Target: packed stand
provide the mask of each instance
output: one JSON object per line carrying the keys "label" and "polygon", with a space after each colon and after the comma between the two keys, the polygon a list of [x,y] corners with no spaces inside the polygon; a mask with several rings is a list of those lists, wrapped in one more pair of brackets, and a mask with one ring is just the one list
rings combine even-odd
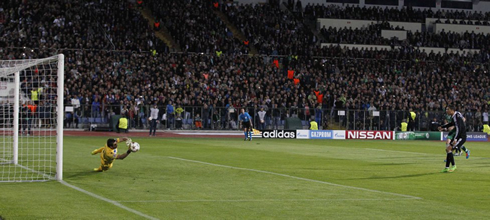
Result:
{"label": "packed stand", "polygon": [[325,26],[320,29],[320,33],[325,37],[325,43],[355,44],[380,45],[399,45],[399,39],[389,39],[381,37],[381,30],[388,30],[392,29],[389,25],[389,23],[383,23],[381,24],[372,24],[367,27],[363,28],[351,28],[343,27],[345,28],[325,27]]}
{"label": "packed stand", "polygon": [[[265,56],[249,56],[205,54],[134,53],[129,51],[41,49],[36,50],[9,48],[0,49],[0,59],[27,58],[37,58],[61,52],[66,55],[65,68],[65,105],[71,105],[71,99],[79,99],[80,105],[74,114],[66,116],[81,121],[100,118],[108,120],[114,115],[124,114],[128,116],[131,127],[147,127],[150,105],[158,104],[159,118],[169,128],[181,128],[183,123],[196,122],[195,127],[210,128],[232,128],[239,108],[246,107],[256,121],[263,108],[267,120],[277,127],[287,117],[297,116],[304,120],[314,117],[322,119],[334,115],[335,109],[357,110],[352,117],[361,118],[365,112],[375,109],[383,111],[405,111],[410,108],[420,112],[442,111],[446,104],[457,104],[461,111],[474,112],[475,116],[489,110],[490,91],[487,87],[490,77],[487,53],[469,56],[460,54],[426,54],[407,46],[398,50],[350,50],[334,46],[320,49],[316,47],[312,52],[323,57],[314,58],[293,55],[281,58]],[[387,129],[392,129],[399,121],[393,121]]]}
{"label": "packed stand", "polygon": [[[283,119],[296,114],[305,121],[313,115],[314,109],[320,105],[322,109],[348,109],[367,110],[371,105],[380,110],[405,110],[411,108],[421,111],[442,111],[445,104],[456,104],[464,107],[461,111],[482,111],[489,108],[490,92],[484,85],[489,84],[488,64],[483,67],[457,61],[442,63],[407,61],[394,62],[390,60],[361,60],[345,58],[320,60],[298,59],[291,57],[281,60],[282,69],[274,65],[274,59],[258,57],[236,56],[170,55],[153,57],[148,54],[112,54],[109,59],[101,59],[105,55],[93,58],[100,61],[100,65],[109,67],[98,71],[89,67],[76,71],[70,70],[67,99],[74,98],[81,99],[81,103],[91,103],[98,99],[105,115],[120,114],[123,109],[133,114],[132,120],[143,119],[141,124],[144,125],[147,105],[158,104],[161,114],[168,112],[169,103],[176,110],[180,107],[184,111],[171,120],[179,118],[184,119],[194,118],[199,114],[204,121],[213,115],[212,110],[219,109],[219,117],[230,121],[235,117],[223,109],[247,107],[254,116],[260,108],[266,109],[271,116],[274,108],[282,109],[279,116]],[[287,79],[287,70],[294,70],[294,79]],[[324,98],[319,103],[318,99],[320,93]],[[93,86],[81,83],[92,81]],[[107,108],[112,105],[125,107]]]}
{"label": "packed stand", "polygon": [[[449,23],[468,24],[468,22],[474,24],[477,22],[483,25],[488,25],[488,21],[490,20],[490,12],[479,12],[475,11],[441,10],[436,11],[424,9],[423,10],[404,7],[400,10],[396,8],[366,7],[359,7],[358,5],[352,6],[348,5],[343,7],[336,5],[307,4],[304,9],[304,14],[307,19],[314,20],[318,18],[348,19],[361,20],[386,21],[415,22],[424,23],[426,18],[439,18],[441,23]],[[294,5],[289,4],[289,8],[295,8]],[[466,20],[464,21],[455,21],[457,20]]]}
{"label": "packed stand", "polygon": [[292,15],[285,12],[280,9],[278,4],[242,4],[230,3],[225,5],[221,9],[228,17],[230,21],[241,30],[254,46],[258,49],[260,54],[273,55],[287,55],[291,54],[298,55],[313,55],[310,51],[314,48],[317,42],[316,38],[311,32],[303,23],[296,20]]}
{"label": "packed stand", "polygon": [[205,0],[174,0],[166,1],[150,0],[144,2],[152,11],[157,20],[161,20],[183,52],[194,52],[210,54],[212,53],[239,54],[248,54],[248,47],[243,43],[234,38],[233,34],[219,17],[213,13],[214,8],[213,1]]}
{"label": "packed stand", "polygon": [[407,31],[407,38],[404,42],[396,38],[388,39],[381,36],[381,30],[401,30],[404,28],[390,26],[388,22],[380,24],[373,24],[363,28],[346,28],[322,27],[319,32],[325,37],[325,43],[356,44],[379,45],[399,46],[404,44],[414,47],[431,47],[448,48],[471,49],[489,49],[488,47],[490,40],[490,34],[475,33],[464,32],[466,33],[461,34],[453,32],[447,32],[443,29],[440,33],[420,32],[415,32]]}
{"label": "packed stand", "polygon": [[447,32],[444,30],[439,33],[419,32],[411,33],[413,32],[407,32],[407,39],[410,45],[421,47],[438,47],[449,48],[472,49],[483,49],[488,50],[490,41],[490,34],[477,33],[471,32],[472,33],[466,32],[461,34],[449,31]]}
{"label": "packed stand", "polygon": [[432,10],[425,10],[404,8],[400,10],[396,8],[367,7],[351,6],[349,5],[342,7],[335,5],[331,5],[307,4],[304,9],[304,14],[306,19],[315,20],[318,18],[349,19],[360,20],[387,21],[417,22],[425,22],[425,17],[432,17],[434,13]]}
{"label": "packed stand", "polygon": [[[425,17],[446,18],[444,23],[439,18],[436,23],[465,24],[488,24],[488,14],[479,12],[468,13],[457,11],[438,11],[434,13],[430,10],[408,10],[382,9],[377,7],[363,8],[356,6],[351,6],[341,7],[333,5],[324,6],[316,5],[308,5],[305,9],[305,13],[309,18],[314,19],[322,17],[329,18],[356,19],[373,20],[373,24],[363,28],[343,28],[339,29],[331,27],[321,27],[320,32],[326,39],[325,43],[367,44],[372,45],[388,45],[392,46],[405,45],[413,47],[433,47],[448,48],[471,49],[483,49],[488,50],[488,43],[490,35],[486,34],[470,32],[460,33],[451,32],[450,30],[443,30],[439,33],[423,32],[415,32],[407,31],[407,39],[404,43],[397,39],[386,39],[381,36],[381,30],[403,30],[403,28],[390,25],[388,21],[400,21],[399,16],[407,16],[408,21],[425,22]],[[463,20],[465,19],[478,19],[476,20]]]}
{"label": "packed stand", "polygon": [[[303,57],[289,57],[278,60],[279,68],[275,65],[275,59],[268,57],[189,55],[182,54],[158,55],[154,56],[149,53],[138,54],[127,52],[73,51],[62,51],[66,54],[65,87],[66,104],[70,105],[70,99],[79,99],[81,106],[75,114],[81,118],[108,118],[117,114],[128,114],[132,126],[146,127],[149,105],[157,104],[160,109],[160,120],[164,113],[170,127],[175,127],[178,119],[186,121],[199,117],[204,122],[216,115],[220,120],[219,128],[229,128],[229,122],[237,117],[229,112],[230,108],[238,109],[245,106],[255,118],[260,108],[264,108],[270,118],[275,115],[281,119],[296,115],[304,120],[313,117],[318,107],[327,115],[332,115],[331,109],[368,110],[404,110],[412,108],[418,111],[442,111],[445,104],[455,104],[462,106],[461,111],[470,112],[487,111],[490,92],[486,86],[490,81],[489,64],[478,65],[471,63],[465,63],[462,57],[454,56],[444,62],[400,61],[373,59],[329,58],[314,60]],[[293,71],[292,78],[288,78],[288,70]],[[209,124],[203,124],[203,128],[210,128]],[[281,109],[277,113],[273,109]]]}
{"label": "packed stand", "polygon": [[86,0],[80,1],[52,1],[43,0],[39,1],[3,1],[1,5],[4,12],[4,26],[0,31],[0,40],[9,47],[45,48],[93,49],[118,50],[147,51],[154,49],[161,51],[166,50],[165,44],[156,38],[147,21],[137,11],[132,9],[133,5],[125,1],[90,1]]}

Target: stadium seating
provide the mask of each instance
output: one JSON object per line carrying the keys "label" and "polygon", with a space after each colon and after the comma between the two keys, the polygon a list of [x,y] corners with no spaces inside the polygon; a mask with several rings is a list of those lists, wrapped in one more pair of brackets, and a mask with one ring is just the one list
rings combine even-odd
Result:
{"label": "stadium seating", "polygon": [[[383,111],[402,111],[413,108],[420,112],[442,111],[446,104],[458,104],[463,112],[487,112],[490,98],[487,84],[490,82],[489,65],[488,35],[467,33],[461,35],[451,32],[431,33],[427,32],[407,33],[407,40],[400,41],[381,38],[380,31],[393,29],[385,20],[423,22],[424,18],[437,16],[428,12],[386,11],[373,18],[371,8],[360,17],[346,17],[353,8],[318,9],[314,14],[309,7],[305,7],[305,19],[325,16],[335,18],[383,20],[363,30],[326,28],[319,32],[332,44],[344,43],[374,45],[389,45],[390,49],[349,48],[336,45],[320,47],[320,41],[302,18],[280,9],[278,5],[244,5],[226,4],[214,9],[210,1],[196,1],[197,7],[190,7],[187,1],[173,1],[168,5],[162,5],[157,1],[145,1],[183,47],[187,53],[169,53],[164,50],[152,54],[150,50],[163,43],[153,35],[153,30],[131,4],[119,2],[98,2],[80,1],[68,6],[55,1],[18,3],[10,1],[3,6],[7,12],[0,39],[8,45],[0,51],[1,59],[39,58],[58,53],[66,54],[65,83],[67,94],[65,99],[78,98],[83,108],[88,105],[87,112],[82,112],[82,123],[106,123],[107,114],[119,114],[124,107],[137,128],[144,128],[149,111],[148,105],[156,103],[162,116],[170,99],[175,105],[181,105],[190,116],[183,124],[192,124],[192,119],[205,103],[219,113],[223,126],[234,117],[226,114],[230,105],[237,109],[245,106],[256,114],[260,107],[267,107],[269,116],[273,103],[288,111],[280,120],[291,115],[294,108],[302,109],[319,105],[328,113],[332,108],[365,111],[371,106]],[[254,56],[242,55],[247,49],[228,33],[226,26],[210,10],[220,10],[242,31],[259,50],[260,55]],[[458,47],[445,53],[422,51],[421,46],[445,48]],[[465,17],[456,12],[452,14],[445,13],[448,18],[485,19],[477,14]],[[319,103],[307,97],[314,91],[323,96],[323,101]],[[100,100],[100,111],[92,112],[91,104],[96,98]],[[478,53],[464,53],[458,48],[478,48]],[[49,9],[46,13],[38,11],[44,2]],[[194,24],[190,14],[199,16]],[[301,120],[308,120],[303,112]],[[216,50],[224,51],[220,56]]]}

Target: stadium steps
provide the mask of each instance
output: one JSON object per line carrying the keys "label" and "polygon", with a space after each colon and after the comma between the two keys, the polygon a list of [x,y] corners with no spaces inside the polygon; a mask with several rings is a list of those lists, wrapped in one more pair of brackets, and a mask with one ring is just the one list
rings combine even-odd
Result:
{"label": "stadium steps", "polygon": [[[181,52],[181,48],[180,47],[171,36],[168,31],[166,27],[162,24],[160,26],[161,29],[159,31],[155,31],[155,36],[162,40],[169,47],[171,52]],[[150,27],[154,27],[153,26],[155,22],[155,19],[151,11],[151,10],[146,7],[142,8],[136,8],[143,16],[144,18],[148,20]]]}
{"label": "stadium steps", "polygon": [[331,130],[348,130],[344,127],[339,125],[333,124],[328,124],[328,128],[326,129]]}
{"label": "stadium steps", "polygon": [[[227,27],[227,28],[231,30],[235,38],[236,38],[242,42],[242,43],[246,40],[247,40],[245,36],[234,24],[230,22],[228,18],[225,14],[218,10],[213,10],[216,15],[224,22]],[[258,51],[253,45],[251,41],[249,45],[250,50],[249,53],[250,55],[254,55],[258,54]]]}
{"label": "stadium steps", "polygon": [[282,10],[291,15],[298,21],[299,21],[314,34],[317,40],[316,43],[318,45],[322,42],[327,42],[325,38],[320,32],[317,27],[316,21],[310,21],[307,19],[306,18],[302,19],[295,13],[290,10],[286,5],[286,2],[285,2],[280,6],[281,10]]}

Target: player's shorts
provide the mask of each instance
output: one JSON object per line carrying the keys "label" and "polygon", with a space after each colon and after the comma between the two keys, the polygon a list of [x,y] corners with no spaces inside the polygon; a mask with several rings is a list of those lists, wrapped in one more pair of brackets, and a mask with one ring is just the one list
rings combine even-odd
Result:
{"label": "player's shorts", "polygon": [[453,147],[453,149],[461,149],[461,148],[464,144],[466,141],[466,137],[462,137],[455,139],[456,143]]}
{"label": "player's shorts", "polygon": [[250,121],[245,122],[244,120],[242,123],[242,127],[248,129],[252,128],[251,127],[251,125]]}
{"label": "player's shorts", "polygon": [[454,138],[455,132],[450,131],[448,134],[447,139],[453,140]]}

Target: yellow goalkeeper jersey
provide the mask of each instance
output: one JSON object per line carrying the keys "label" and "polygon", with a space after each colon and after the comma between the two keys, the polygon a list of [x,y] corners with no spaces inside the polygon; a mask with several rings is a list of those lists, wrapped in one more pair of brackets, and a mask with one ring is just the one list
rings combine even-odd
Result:
{"label": "yellow goalkeeper jersey", "polygon": [[115,159],[117,155],[117,148],[113,149],[110,148],[106,145],[102,151],[101,156],[100,154],[101,159],[101,163],[102,162],[106,164],[112,164]]}
{"label": "yellow goalkeeper jersey", "polygon": [[[97,153],[101,153],[100,155],[102,164],[111,164],[116,159],[117,155],[117,148],[113,149],[109,148],[106,143],[106,145],[105,146],[98,149],[93,152]],[[119,138],[117,138],[117,143],[119,143],[121,142]]]}

